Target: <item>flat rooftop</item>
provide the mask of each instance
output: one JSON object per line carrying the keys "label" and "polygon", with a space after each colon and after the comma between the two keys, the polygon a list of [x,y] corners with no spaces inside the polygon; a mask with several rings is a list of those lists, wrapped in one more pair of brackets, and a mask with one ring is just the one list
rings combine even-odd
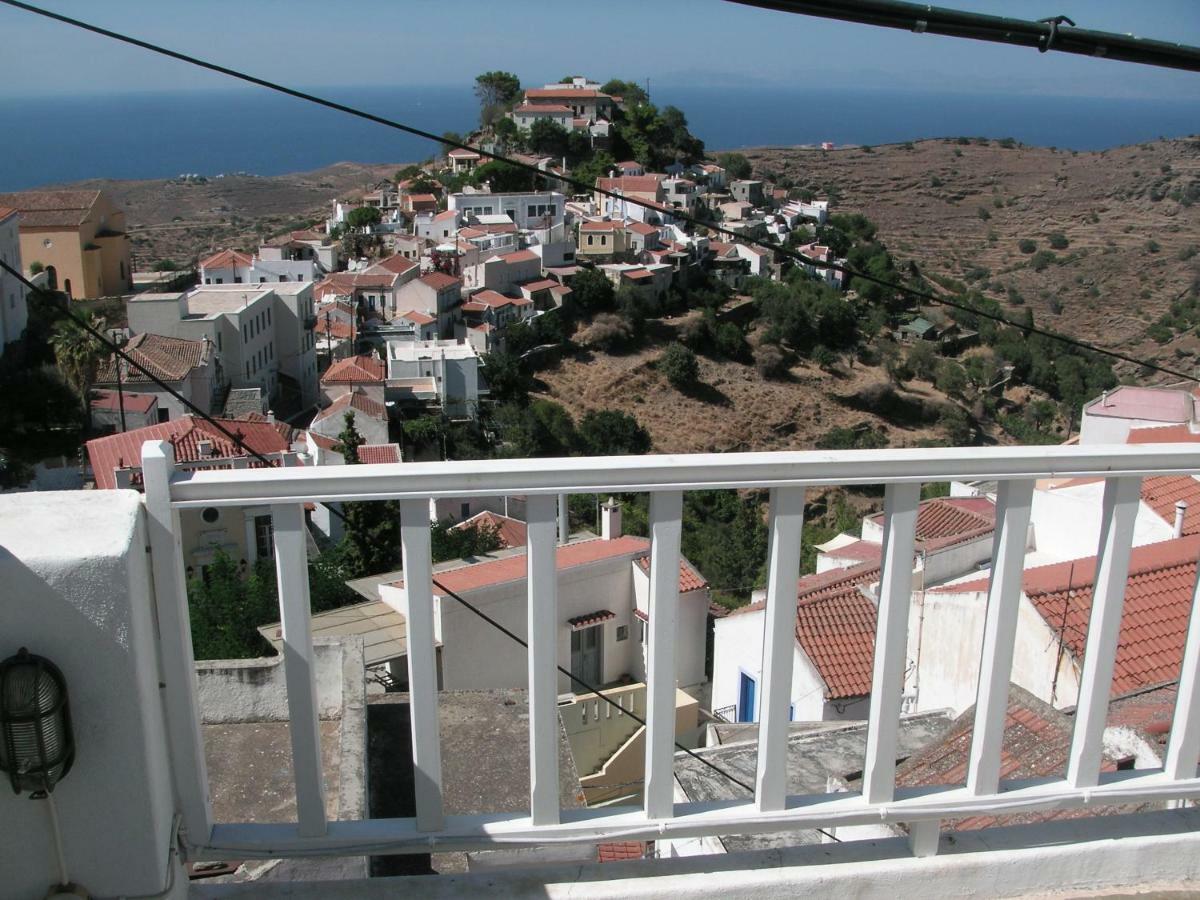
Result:
{"label": "flat rooftop", "polygon": [[207,316],[239,311],[271,293],[273,288],[264,289],[251,285],[232,285],[227,290],[221,286],[207,286],[188,294],[186,298],[188,314],[194,316],[198,315]]}

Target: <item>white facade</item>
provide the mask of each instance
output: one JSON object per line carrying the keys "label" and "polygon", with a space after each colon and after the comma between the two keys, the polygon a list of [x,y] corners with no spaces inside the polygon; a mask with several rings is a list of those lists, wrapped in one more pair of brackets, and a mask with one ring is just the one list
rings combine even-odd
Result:
{"label": "white facade", "polygon": [[225,377],[234,388],[261,388],[268,398],[277,397],[281,372],[299,384],[303,406],[317,403],[318,383],[314,330],[315,318],[311,283],[295,282],[268,286],[208,285],[178,294],[141,294],[126,302],[130,329],[135,333],[147,332],[196,340],[207,338],[213,344]]}
{"label": "white facade", "polygon": [[388,381],[431,378],[440,404],[448,415],[473,417],[478,406],[480,393],[479,378],[480,359],[476,350],[469,344],[451,340],[432,341],[388,341]]}
{"label": "white facade", "polygon": [[255,284],[293,282],[312,282],[320,277],[320,270],[314,260],[265,259],[253,257],[249,265],[238,264],[214,267],[201,267],[200,276],[200,283],[205,285],[214,284]]}
{"label": "white facade", "polygon": [[551,191],[536,192],[490,193],[457,193],[449,195],[447,202],[448,210],[455,210],[468,219],[494,215],[506,216],[522,230],[544,229],[564,223],[566,198],[562,193]]}
{"label": "white facade", "polygon": [[[0,356],[5,346],[20,339],[26,327],[27,313],[26,288],[17,278],[0,269]],[[0,259],[17,271],[23,271],[21,259],[18,228],[18,216],[15,212],[0,221]]]}

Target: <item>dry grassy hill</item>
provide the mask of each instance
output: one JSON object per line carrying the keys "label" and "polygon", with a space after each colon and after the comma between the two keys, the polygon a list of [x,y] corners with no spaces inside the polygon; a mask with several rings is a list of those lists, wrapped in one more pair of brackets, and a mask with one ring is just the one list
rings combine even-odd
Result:
{"label": "dry grassy hill", "polygon": [[[1146,338],[1145,329],[1200,278],[1200,255],[1191,255],[1200,243],[1200,139],[1161,140],[1097,153],[947,140],[836,151],[772,148],[746,151],[758,174],[836,193],[838,210],[861,211],[879,225],[880,236],[898,258],[915,260],[927,274],[983,287],[1019,315],[1019,303],[1030,306],[1041,324],[1143,357],[1189,366],[1200,345],[1193,333],[1163,346]],[[1052,251],[1056,258],[1035,271],[1033,255],[1020,251],[1020,240],[1036,241],[1038,251]],[[1067,248],[1051,250],[1048,237],[1058,232],[1067,238]],[[1191,191],[1192,205],[1175,200]]]}

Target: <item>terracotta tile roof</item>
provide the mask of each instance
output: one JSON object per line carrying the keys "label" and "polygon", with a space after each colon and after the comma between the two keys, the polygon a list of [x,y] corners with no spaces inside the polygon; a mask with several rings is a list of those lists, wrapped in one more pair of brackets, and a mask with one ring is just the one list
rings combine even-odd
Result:
{"label": "terracotta tile roof", "polygon": [[[203,340],[191,340],[148,333],[142,333],[133,337],[122,349],[131,358],[164,381],[180,381],[187,378],[193,368],[207,364],[210,356],[212,345]],[[118,376],[118,357],[114,354],[102,362],[97,372],[96,384],[101,385],[115,384]],[[152,383],[149,378],[123,360],[120,360],[120,378],[122,382],[147,384]]]}
{"label": "terracotta tile roof", "polygon": [[415,310],[409,310],[399,314],[396,318],[402,318],[420,325],[426,325],[431,324],[437,321],[435,317],[426,314]]}
{"label": "terracotta tile roof", "polygon": [[552,88],[526,89],[525,94],[526,98],[560,98],[565,99],[574,98],[593,99],[597,98],[612,99],[609,95],[593,88]]}
{"label": "terracotta tile roof", "polygon": [[649,174],[637,176],[624,175],[614,178],[597,178],[596,185],[600,189],[625,193],[637,193],[657,195],[660,190],[662,175],[658,174]]}
{"label": "terracotta tile roof", "polygon": [[[868,695],[871,688],[873,669],[873,649],[876,624],[875,604],[865,596],[862,589],[877,581],[880,575],[880,564],[867,562],[855,566],[802,577],[798,589],[796,636],[801,647],[824,681],[827,699],[843,699]],[[765,609],[765,602],[761,601],[732,611],[731,616]]]}
{"label": "terracotta tile roof", "polygon": [[[461,593],[525,580],[527,571],[527,557],[523,553],[501,559],[470,564],[435,574],[436,580],[446,588],[457,593]],[[561,572],[583,565],[625,557],[631,558],[649,553],[649,541],[644,538],[628,536],[612,540],[592,539],[556,547],[556,569]],[[442,597],[444,593],[435,586],[434,593]],[[402,588],[404,584],[402,580],[391,585]]]}
{"label": "terracotta tile roof", "polygon": [[458,211],[456,210],[447,209],[438,213],[433,217],[433,221],[437,222],[439,221],[456,220],[458,216]]}
{"label": "terracotta tile roof", "polygon": [[385,404],[370,397],[358,390],[353,390],[335,399],[330,405],[319,412],[313,420],[313,424],[336,416],[340,417],[345,411],[352,409],[372,418],[387,420],[387,410]]}
{"label": "terracotta tile roof", "polygon": [[483,157],[476,151],[459,148],[454,148],[447,153],[450,158],[465,159],[479,159]]}
{"label": "terracotta tile roof", "polygon": [[0,206],[0,222],[18,213],[18,211],[14,208],[4,206]]}
{"label": "terracotta tile roof", "polygon": [[1186,424],[1180,424],[1157,427],[1131,428],[1125,443],[1134,444],[1163,443],[1187,443],[1200,442],[1200,432],[1195,432]]}
{"label": "terracotta tile roof", "polygon": [[226,249],[217,252],[201,261],[199,265],[201,269],[249,267],[253,264],[253,256],[238,250]]}
{"label": "terracotta tile roof", "polygon": [[158,399],[155,394],[143,394],[126,391],[104,390],[97,390],[89,403],[92,410],[111,410],[118,411],[123,406],[126,412],[145,414],[155,407]]}
{"label": "terracotta tile roof", "polygon": [[646,269],[642,268],[623,270],[622,276],[633,280],[642,280],[648,278],[653,278],[653,274]]}
{"label": "terracotta tile roof", "polygon": [[597,860],[601,863],[642,859],[646,854],[646,847],[645,842],[633,841],[601,843],[597,845]]}
{"label": "terracotta tile roof", "polygon": [[[686,559],[680,558],[680,573],[678,589],[681,594],[691,591],[703,589],[708,587],[708,583]],[[648,576],[650,569],[650,557],[644,557],[637,560],[638,565]]]}
{"label": "terracotta tile roof", "polygon": [[660,232],[657,227],[647,224],[639,222],[631,222],[626,224],[626,229],[645,236],[656,235]]}
{"label": "terracotta tile roof", "polygon": [[279,247],[284,247],[296,242],[315,242],[323,244],[330,243],[327,234],[310,230],[297,230],[274,237],[264,242],[264,246]]}
{"label": "terracotta tile roof", "polygon": [[537,114],[561,116],[573,116],[572,110],[565,106],[554,104],[522,104],[514,109],[513,112],[518,114],[533,115]]}
{"label": "terracotta tile roof", "polygon": [[320,379],[323,384],[381,383],[386,379],[386,366],[383,361],[371,355],[356,355],[340,360],[329,367]]}
{"label": "terracotta tile roof", "polygon": [[451,530],[464,530],[471,527],[480,527],[496,531],[502,549],[509,549],[525,545],[527,540],[527,530],[526,523],[520,520],[485,510],[453,526]]}
{"label": "terracotta tile roof", "polygon": [[61,191],[34,191],[0,194],[0,206],[15,209],[21,214],[21,227],[53,227],[76,228],[86,220],[101,192],[97,190],[65,190]]}
{"label": "terracotta tile roof", "polygon": [[558,282],[552,279],[539,279],[520,284],[519,287],[524,291],[534,292],[546,289],[551,289],[558,286]]}
{"label": "terracotta tile roof", "polygon": [[420,277],[418,280],[424,284],[439,292],[454,286],[461,284],[460,279],[442,272],[431,272]]}
{"label": "terracotta tile roof", "polygon": [[579,616],[568,618],[568,623],[574,631],[617,618],[616,614],[611,611],[606,609],[601,609],[591,613],[584,614]]}
{"label": "terracotta tile roof", "polygon": [[[115,468],[140,468],[142,444],[148,440],[167,440],[174,446],[176,462],[196,462],[213,459],[213,467],[220,467],[220,461],[250,455],[240,449],[227,437],[207,422],[191,415],[185,415],[175,420],[88,441],[87,450],[98,489],[114,489],[116,485],[114,473]],[[284,423],[255,422],[229,419],[216,419],[231,432],[240,435],[245,446],[264,455],[288,452],[292,439],[292,429]],[[211,441],[212,453],[202,457],[198,447],[201,440]],[[261,467],[261,463],[252,460],[251,467]],[[140,475],[134,482],[140,483]]]}
{"label": "terracotta tile roof", "polygon": [[470,303],[475,304],[480,304],[487,307],[496,309],[515,304],[515,299],[503,295],[494,290],[488,289],[484,289],[471,295]]}
{"label": "terracotta tile roof", "polygon": [[396,287],[397,274],[389,269],[372,267],[375,271],[369,269],[358,274],[345,272],[335,273],[327,276],[314,286],[314,295],[318,300],[330,295],[339,296],[352,296],[357,289],[372,288],[387,290]]}
{"label": "terracotta tile roof", "polygon": [[[1178,677],[1196,578],[1197,555],[1200,550],[1200,534],[1134,548],[1131,557],[1112,686],[1113,694],[1123,694],[1149,685],[1163,683]],[[1083,658],[1094,587],[1096,556],[1027,569],[1023,579],[1023,591],[1053,631],[1061,631],[1066,647],[1078,662]],[[987,578],[932,589],[940,593],[987,592]]]}
{"label": "terracotta tile roof", "polygon": [[1114,699],[1110,702],[1107,720],[1108,727],[1123,727],[1135,730],[1147,741],[1164,749],[1167,744],[1178,698],[1178,683],[1172,683],[1142,690]]}
{"label": "terracotta tile roof", "polygon": [[318,316],[314,330],[321,335],[330,335],[335,338],[342,339],[349,339],[353,334],[353,327],[349,322],[345,322],[331,317],[327,327],[325,316]]}
{"label": "terracotta tile roof", "polygon": [[336,439],[327,437],[317,432],[309,430],[305,432],[312,442],[322,449],[329,450],[333,450],[337,447],[339,443]]}
{"label": "terracotta tile roof", "polygon": [[406,258],[399,254],[395,254],[379,261],[372,266],[367,271],[369,272],[374,269],[380,269],[398,275],[403,274],[416,267],[418,263],[412,260]]}
{"label": "terracotta tile roof", "polygon": [[882,545],[872,541],[858,540],[831,550],[823,551],[822,555],[833,558],[850,559],[861,561],[877,561],[881,560]]}
{"label": "terracotta tile roof", "polygon": [[460,308],[463,313],[479,313],[483,312],[488,308],[485,304],[471,301],[467,301],[462,303]]}
{"label": "terracotta tile roof", "polygon": [[[1015,685],[1011,684],[1001,752],[1000,775],[1002,780],[1048,777],[1061,777],[1065,774],[1073,727],[1072,719]],[[974,724],[975,710],[973,706],[956,719],[942,738],[901,764],[896,770],[896,786],[915,787],[965,784]],[[955,830],[978,829],[997,825],[1037,822],[1057,818],[1099,814],[1097,809],[1024,813],[1012,816],[975,816],[946,823]],[[1116,761],[1106,755],[1102,760],[1101,771],[1116,771]]]}
{"label": "terracotta tile roof", "polygon": [[540,262],[540,257],[531,250],[523,250],[500,255],[499,258],[508,264],[532,261],[536,260]]}
{"label": "terracotta tile roof", "polygon": [[1144,479],[1141,488],[1141,499],[1170,525],[1174,525],[1176,512],[1175,504],[1181,500],[1188,505],[1184,515],[1183,536],[1200,534],[1200,480],[1188,475],[1153,477]]}
{"label": "terracotta tile roof", "polygon": [[364,444],[359,446],[358,451],[359,462],[363,464],[385,464],[402,462],[399,445],[395,443],[386,443],[382,444]]}
{"label": "terracotta tile roof", "polygon": [[586,221],[580,224],[580,230],[586,232],[613,232],[622,231],[626,228],[623,223],[612,221]]}
{"label": "terracotta tile roof", "polygon": [[[983,536],[994,529],[995,517],[995,504],[987,497],[963,497],[959,498],[937,498],[921,502],[919,508],[916,529],[916,538],[919,548],[927,550],[940,549],[951,545]],[[872,521],[883,526],[883,513],[871,517]]]}

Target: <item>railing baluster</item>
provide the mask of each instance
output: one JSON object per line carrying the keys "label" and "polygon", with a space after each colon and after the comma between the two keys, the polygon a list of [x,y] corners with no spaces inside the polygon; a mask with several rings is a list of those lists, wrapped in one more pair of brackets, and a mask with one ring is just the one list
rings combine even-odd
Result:
{"label": "railing baluster", "polygon": [[1067,781],[1073,787],[1092,787],[1098,783],[1102,749],[1102,737],[1106,722],[1135,522],[1140,500],[1140,477],[1106,478],[1102,509],[1102,523],[1092,602],[1074,731],[1067,769]]}
{"label": "railing baluster", "polygon": [[974,795],[994,794],[998,789],[1001,756],[1020,603],[1024,562],[1034,485],[1031,481],[1002,481],[997,493],[996,524],[993,540],[992,574],[989,586],[972,742],[966,787]]}
{"label": "railing baluster", "polygon": [[558,764],[557,689],[557,579],[556,556],[557,500],[554,495],[533,495],[527,500],[528,634],[528,691],[530,739],[531,818],[534,825],[557,824],[560,816]]}
{"label": "railing baluster", "polygon": [[189,841],[195,845],[209,842],[212,824],[207,774],[196,689],[196,675],[182,554],[180,515],[171,508],[170,480],[175,471],[173,446],[164,441],[148,441],[143,444],[142,466],[159,641],[159,663],[163,684],[165,716],[171,755],[174,783]]}
{"label": "railing baluster", "polygon": [[411,742],[413,762],[417,829],[424,832],[440,831],[444,825],[438,706],[437,668],[432,587],[431,542],[427,500],[405,500],[400,503],[401,521],[400,533],[405,587],[404,615],[406,620],[407,656],[409,683]]}
{"label": "railing baluster", "polygon": [[649,584],[649,648],[647,668],[647,724],[645,777],[645,813],[650,818],[666,818],[673,814],[673,770],[675,715],[675,653],[682,509],[682,491],[655,492],[650,497],[649,519],[651,542],[651,562]]}
{"label": "railing baluster", "polygon": [[1200,698],[1200,613],[1196,610],[1200,602],[1200,564],[1198,564],[1196,583],[1194,587],[1187,639],[1180,673],[1177,698],[1164,768],[1165,773],[1168,777],[1176,780],[1196,777],[1200,747],[1200,709],[1196,706]]}
{"label": "railing baluster", "polygon": [[863,796],[869,803],[889,802],[893,796],[897,739],[905,669],[908,631],[908,613],[911,599],[915,533],[920,497],[920,483],[893,483],[885,487],[884,531],[881,558],[881,580],[874,656],[873,681],[869,704],[868,730],[863,773]]}
{"label": "railing baluster", "polygon": [[756,805],[760,811],[778,811],[785,809],[787,792],[786,771],[788,727],[788,712],[791,696],[796,624],[796,611],[805,493],[804,488],[780,488],[771,490],[767,601],[765,615],[756,788]]}
{"label": "railing baluster", "polygon": [[326,832],[326,819],[311,622],[305,525],[302,506],[294,503],[271,506],[281,618],[281,627],[299,833],[303,836],[323,836]]}

